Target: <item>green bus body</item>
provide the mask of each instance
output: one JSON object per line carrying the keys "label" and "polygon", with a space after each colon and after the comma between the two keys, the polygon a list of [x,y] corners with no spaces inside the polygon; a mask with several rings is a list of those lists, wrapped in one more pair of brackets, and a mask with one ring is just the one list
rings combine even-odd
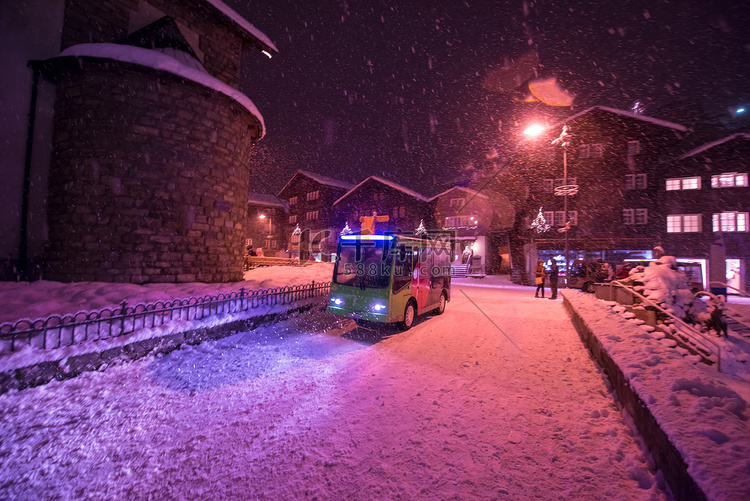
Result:
{"label": "green bus body", "polygon": [[450,297],[450,258],[451,250],[449,242],[396,235],[348,235],[340,237],[327,311],[340,316],[362,320],[385,323],[403,322],[407,305],[411,302],[417,316],[432,310],[441,312]]}

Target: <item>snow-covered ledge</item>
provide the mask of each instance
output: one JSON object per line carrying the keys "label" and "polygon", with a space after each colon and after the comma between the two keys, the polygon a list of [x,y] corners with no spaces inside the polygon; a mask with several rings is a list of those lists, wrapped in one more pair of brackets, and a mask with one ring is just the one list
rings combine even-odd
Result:
{"label": "snow-covered ledge", "polygon": [[565,306],[582,338],[596,359],[605,369],[623,404],[634,419],[637,427],[647,443],[656,465],[663,473],[676,499],[707,499],[711,500],[750,499],[750,432],[746,400],[724,382],[715,368],[692,363],[647,329],[612,311],[610,306],[590,295],[578,291],[564,290],[562,294]]}
{"label": "snow-covered ledge", "polygon": [[58,57],[88,57],[106,59],[135,64],[170,73],[194,82],[228,96],[246,109],[259,120],[261,127],[261,138],[265,135],[266,129],[263,117],[255,105],[246,95],[221,81],[204,71],[188,66],[175,58],[158,51],[128,45],[109,43],[87,43],[72,46],[64,50]]}

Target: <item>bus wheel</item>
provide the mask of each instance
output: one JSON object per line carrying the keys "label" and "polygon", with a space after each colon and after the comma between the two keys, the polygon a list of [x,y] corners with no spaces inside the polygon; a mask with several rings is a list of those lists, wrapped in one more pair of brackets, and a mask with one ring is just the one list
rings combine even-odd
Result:
{"label": "bus wheel", "polygon": [[410,329],[413,325],[415,321],[416,317],[416,309],[413,301],[409,301],[406,306],[404,313],[404,320],[398,324],[401,331],[405,331]]}
{"label": "bus wheel", "polygon": [[442,292],[440,298],[440,302],[438,307],[433,310],[433,314],[439,315],[443,314],[445,310],[447,301],[445,292]]}
{"label": "bus wheel", "polygon": [[593,293],[595,292],[594,282],[587,282],[583,285],[582,289],[584,292]]}

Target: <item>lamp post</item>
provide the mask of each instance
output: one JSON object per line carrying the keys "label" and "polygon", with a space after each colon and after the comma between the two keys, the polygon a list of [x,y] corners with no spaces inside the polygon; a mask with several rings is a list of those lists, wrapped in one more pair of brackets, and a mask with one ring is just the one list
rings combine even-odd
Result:
{"label": "lamp post", "polygon": [[563,217],[564,225],[557,231],[565,233],[564,253],[565,261],[565,282],[566,288],[568,287],[570,270],[569,251],[569,237],[570,223],[568,220],[568,195],[575,195],[578,191],[578,185],[569,185],[567,174],[567,150],[569,143],[568,125],[564,125],[560,137],[552,141],[552,145],[560,145],[563,149],[563,185],[555,188],[555,195],[564,197]]}

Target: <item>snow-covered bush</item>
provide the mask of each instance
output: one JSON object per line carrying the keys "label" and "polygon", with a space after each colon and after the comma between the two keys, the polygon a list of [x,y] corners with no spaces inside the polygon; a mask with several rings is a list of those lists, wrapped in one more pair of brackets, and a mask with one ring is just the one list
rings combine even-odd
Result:
{"label": "snow-covered bush", "polygon": [[631,271],[630,277],[636,283],[643,283],[642,287],[635,288],[645,296],[658,304],[667,311],[682,319],[688,318],[694,296],[690,289],[686,274],[677,268],[676,259],[672,256],[663,256],[646,267],[640,266]]}

